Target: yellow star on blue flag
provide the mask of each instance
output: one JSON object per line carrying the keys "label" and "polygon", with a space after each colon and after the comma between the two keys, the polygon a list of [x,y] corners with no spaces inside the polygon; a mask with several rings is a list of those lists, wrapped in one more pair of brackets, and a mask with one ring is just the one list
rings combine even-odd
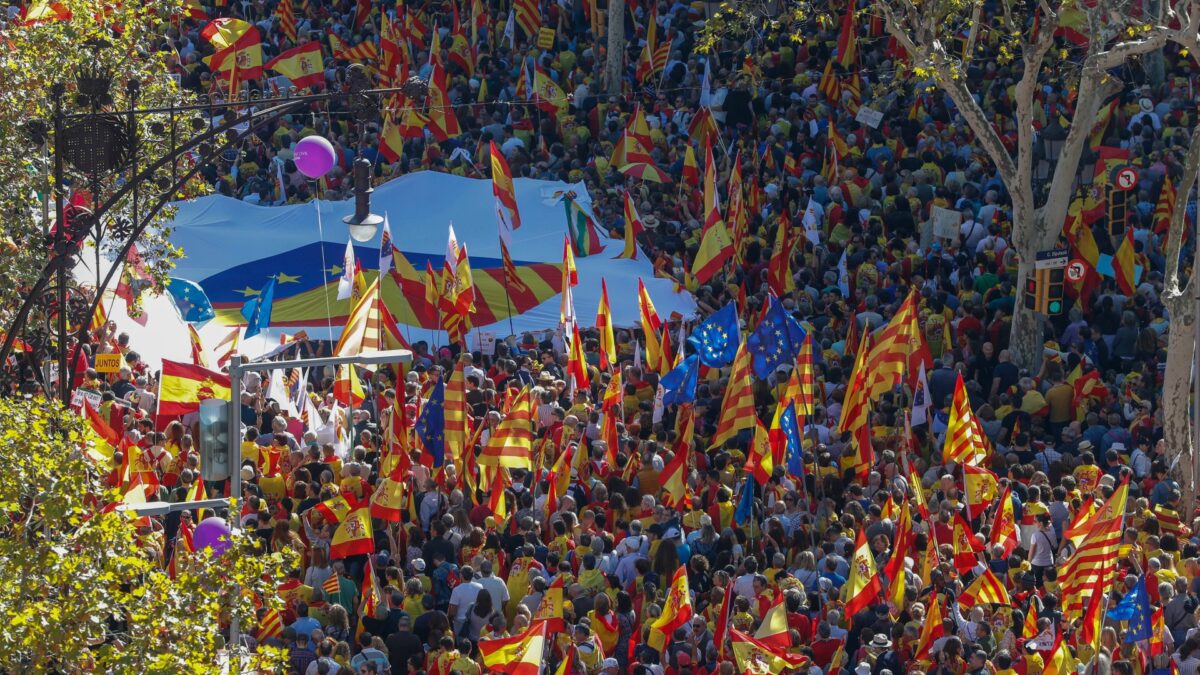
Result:
{"label": "yellow star on blue flag", "polygon": [[735,303],[730,302],[693,330],[687,341],[695,349],[701,363],[709,367],[723,367],[733,362],[740,343],[740,334]]}
{"label": "yellow star on blue flag", "polygon": [[423,445],[426,453],[432,458],[432,464],[434,468],[440,467],[444,464],[445,444],[444,440],[445,422],[445,412],[444,408],[445,388],[444,380],[440,379],[431,391],[429,397],[423,406],[415,426],[417,434]]}
{"label": "yellow star on blue flag", "polygon": [[747,338],[747,345],[751,351],[753,368],[757,377],[764,380],[781,365],[794,362],[801,350],[806,334],[799,322],[787,312],[776,297],[768,296],[769,307],[758,326]]}

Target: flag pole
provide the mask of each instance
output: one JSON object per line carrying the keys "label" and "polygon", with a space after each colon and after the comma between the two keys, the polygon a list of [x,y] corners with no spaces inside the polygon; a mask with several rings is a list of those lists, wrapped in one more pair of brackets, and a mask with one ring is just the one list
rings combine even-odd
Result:
{"label": "flag pole", "polygon": [[[504,264],[507,260],[502,260],[502,275],[505,291],[506,308],[508,313],[508,321],[510,328],[510,334],[515,335],[515,331],[513,319],[513,309],[510,297],[511,293],[507,270]],[[507,257],[511,260],[510,256],[508,256],[507,249],[501,237],[500,242],[502,250],[502,257]]]}

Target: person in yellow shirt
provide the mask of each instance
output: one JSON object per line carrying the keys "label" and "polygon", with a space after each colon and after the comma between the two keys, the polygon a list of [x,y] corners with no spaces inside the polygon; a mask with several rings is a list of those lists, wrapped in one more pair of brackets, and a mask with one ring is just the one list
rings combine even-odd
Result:
{"label": "person in yellow shirt", "polygon": [[1089,451],[1081,452],[1080,459],[1080,465],[1074,469],[1073,474],[1078,484],[1078,487],[1081,493],[1086,494],[1090,493],[1098,486],[1101,473],[1100,468],[1095,465],[1095,459],[1093,454]]}

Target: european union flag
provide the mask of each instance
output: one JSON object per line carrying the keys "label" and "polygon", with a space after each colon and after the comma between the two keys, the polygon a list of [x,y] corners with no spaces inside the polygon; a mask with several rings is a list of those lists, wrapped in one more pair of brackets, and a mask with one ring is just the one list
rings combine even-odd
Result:
{"label": "european union flag", "polygon": [[439,379],[438,383],[433,387],[428,398],[422,407],[415,427],[418,437],[421,441],[425,451],[432,459],[432,466],[436,468],[442,466],[444,462],[445,440],[445,387],[444,380]]}
{"label": "european union flag", "polygon": [[787,470],[790,475],[802,478],[804,474],[803,451],[801,440],[801,432],[796,414],[794,401],[790,400],[785,403],[779,403],[786,406],[780,414],[779,424],[786,440],[786,452]]}
{"label": "european union flag", "polygon": [[747,338],[747,346],[752,357],[753,369],[757,377],[764,380],[782,364],[793,362],[801,350],[806,334],[802,326],[785,311],[781,303],[773,296],[769,296],[769,307],[759,325]]}
{"label": "european union flag", "polygon": [[1146,578],[1143,574],[1134,587],[1117,605],[1107,612],[1107,617],[1114,620],[1128,621],[1128,627],[1125,636],[1124,643],[1130,643],[1150,639],[1152,632],[1152,612],[1146,585]]}
{"label": "european union flag", "polygon": [[742,525],[749,521],[753,514],[753,510],[755,498],[756,481],[751,475],[747,475],[739,502],[734,514],[734,520],[736,524]]}
{"label": "european union flag", "polygon": [[215,312],[209,299],[200,285],[193,281],[176,278],[171,278],[168,283],[167,289],[182,318],[186,322],[202,322],[214,318]]}
{"label": "european union flag", "polygon": [[699,356],[700,362],[709,367],[723,367],[729,365],[734,359],[740,343],[740,335],[736,305],[730,302],[693,330],[687,340],[694,348]]}
{"label": "european union flag", "polygon": [[683,361],[660,380],[660,385],[664,388],[663,405],[693,403],[695,399],[699,367],[699,358],[698,354],[692,354]]}
{"label": "european union flag", "polygon": [[243,338],[249,338],[260,333],[264,328],[269,328],[273,304],[273,299],[276,283],[276,277],[272,276],[265,287],[261,291],[258,297],[245,303],[242,308],[241,313],[248,323],[245,333]]}

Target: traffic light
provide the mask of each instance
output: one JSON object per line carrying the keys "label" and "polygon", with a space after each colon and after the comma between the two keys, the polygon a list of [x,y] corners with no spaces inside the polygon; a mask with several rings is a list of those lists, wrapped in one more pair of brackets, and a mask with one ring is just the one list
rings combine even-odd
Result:
{"label": "traffic light", "polygon": [[1110,236],[1115,243],[1124,235],[1128,220],[1127,200],[1130,193],[1110,186],[1108,190],[1108,223]]}
{"label": "traffic light", "polygon": [[1034,275],[1026,279],[1024,298],[1025,308],[1047,315],[1057,315],[1063,313],[1064,283],[1064,268],[1036,269]]}
{"label": "traffic light", "polygon": [[1046,273],[1047,281],[1044,294],[1045,298],[1045,308],[1044,313],[1048,315],[1058,315],[1063,312],[1064,280],[1065,268],[1054,268],[1047,270],[1041,270]]}

